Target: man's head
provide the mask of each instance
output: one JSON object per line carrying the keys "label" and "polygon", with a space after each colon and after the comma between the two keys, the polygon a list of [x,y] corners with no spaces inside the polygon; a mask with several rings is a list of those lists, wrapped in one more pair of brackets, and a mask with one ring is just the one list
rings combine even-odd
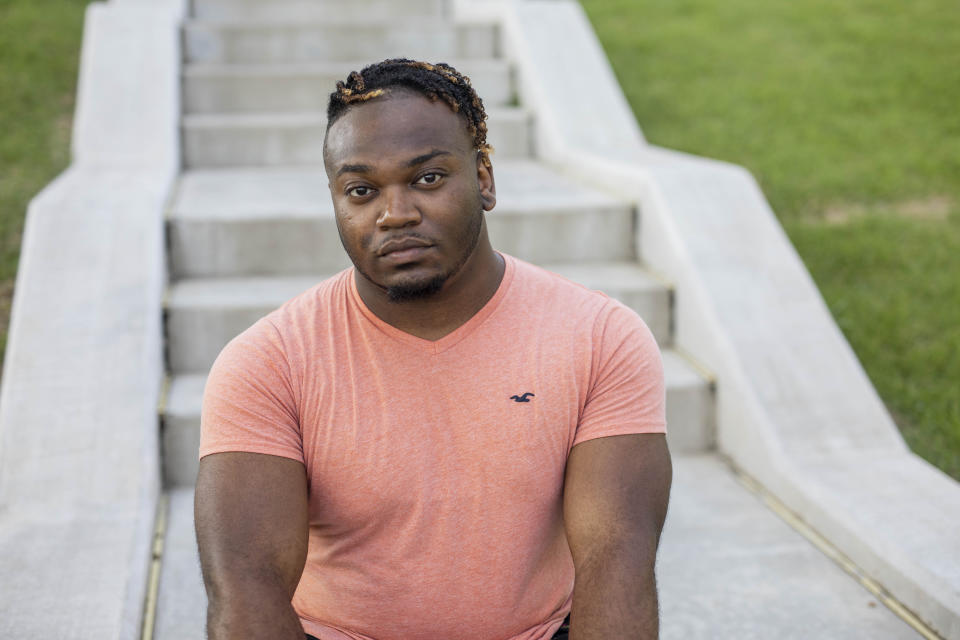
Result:
{"label": "man's head", "polygon": [[340,82],[330,99],[324,157],[341,240],[355,266],[364,279],[396,302],[428,297],[440,291],[469,267],[479,245],[489,251],[483,212],[494,208],[495,194],[483,105],[466,78],[444,63],[435,65],[399,59],[385,61],[350,74],[346,83]]}

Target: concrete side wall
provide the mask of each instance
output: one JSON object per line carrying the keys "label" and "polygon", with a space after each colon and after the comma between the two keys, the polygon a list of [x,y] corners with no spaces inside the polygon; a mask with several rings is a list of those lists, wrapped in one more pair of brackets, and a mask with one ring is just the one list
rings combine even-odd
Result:
{"label": "concrete side wall", "polygon": [[74,133],[73,165],[31,201],[27,215],[0,397],[0,638],[67,637],[132,639],[140,636],[159,480],[157,404],[163,376],[162,299],[165,276],[163,211],[179,166],[179,21],[184,9],[182,0],[121,1],[91,5],[87,12]]}
{"label": "concrete side wall", "polygon": [[462,14],[497,15],[503,26],[506,50],[518,65],[522,95],[537,123],[537,154],[544,161],[634,200],[641,211],[639,242],[642,259],[676,285],[676,344],[717,375],[718,447],[812,525],[940,634],[960,638],[960,499],[960,485],[911,454],[750,173],[740,167],[646,145],[580,5],[569,0],[492,1],[457,5]]}

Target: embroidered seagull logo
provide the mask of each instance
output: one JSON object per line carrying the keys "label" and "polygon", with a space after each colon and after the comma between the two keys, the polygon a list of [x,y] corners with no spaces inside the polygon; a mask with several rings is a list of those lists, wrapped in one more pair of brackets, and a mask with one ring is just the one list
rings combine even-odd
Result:
{"label": "embroidered seagull logo", "polygon": [[527,392],[522,395],[523,396],[514,395],[509,398],[519,403],[526,403],[530,402],[530,397],[535,397],[535,393]]}

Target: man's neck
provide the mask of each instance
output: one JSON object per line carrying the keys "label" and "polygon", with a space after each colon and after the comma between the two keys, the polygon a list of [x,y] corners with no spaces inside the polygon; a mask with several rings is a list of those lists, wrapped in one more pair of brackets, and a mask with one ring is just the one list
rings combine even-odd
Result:
{"label": "man's neck", "polygon": [[493,297],[500,285],[505,271],[505,263],[503,257],[494,251],[488,241],[480,244],[460,271],[449,279],[439,292],[424,299],[396,302],[390,301],[383,290],[369,282],[356,270],[354,275],[359,295],[370,311],[384,322],[404,332],[425,340],[436,341],[451,333],[470,320]]}

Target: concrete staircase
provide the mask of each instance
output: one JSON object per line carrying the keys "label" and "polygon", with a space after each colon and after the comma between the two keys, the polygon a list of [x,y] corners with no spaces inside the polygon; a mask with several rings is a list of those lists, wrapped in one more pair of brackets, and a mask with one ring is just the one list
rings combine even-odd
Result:
{"label": "concrete staircase", "polygon": [[677,476],[660,568],[665,638],[769,637],[775,634],[790,638],[914,638],[916,633],[885,609],[873,605],[871,596],[740,487],[715,453],[714,400],[711,378],[684,354],[673,350],[672,287],[644,267],[635,239],[639,213],[629,204],[552,169],[537,160],[533,118],[518,100],[511,63],[502,54],[501,35],[494,24],[455,22],[444,0],[195,0],[190,20],[184,25],[183,112],[182,126],[184,169],[169,210],[167,224],[170,282],[165,307],[169,385],[161,421],[164,477],[170,503],[155,635],[162,640],[202,638],[205,606],[192,531],[192,489],[196,474],[201,399],[206,373],[220,349],[235,335],[291,297],[348,265],[337,235],[321,157],[326,99],[337,79],[373,60],[396,56],[448,61],[471,77],[487,106],[499,205],[488,217],[493,246],[623,300],[647,321],[663,350],[667,379],[669,435]]}

